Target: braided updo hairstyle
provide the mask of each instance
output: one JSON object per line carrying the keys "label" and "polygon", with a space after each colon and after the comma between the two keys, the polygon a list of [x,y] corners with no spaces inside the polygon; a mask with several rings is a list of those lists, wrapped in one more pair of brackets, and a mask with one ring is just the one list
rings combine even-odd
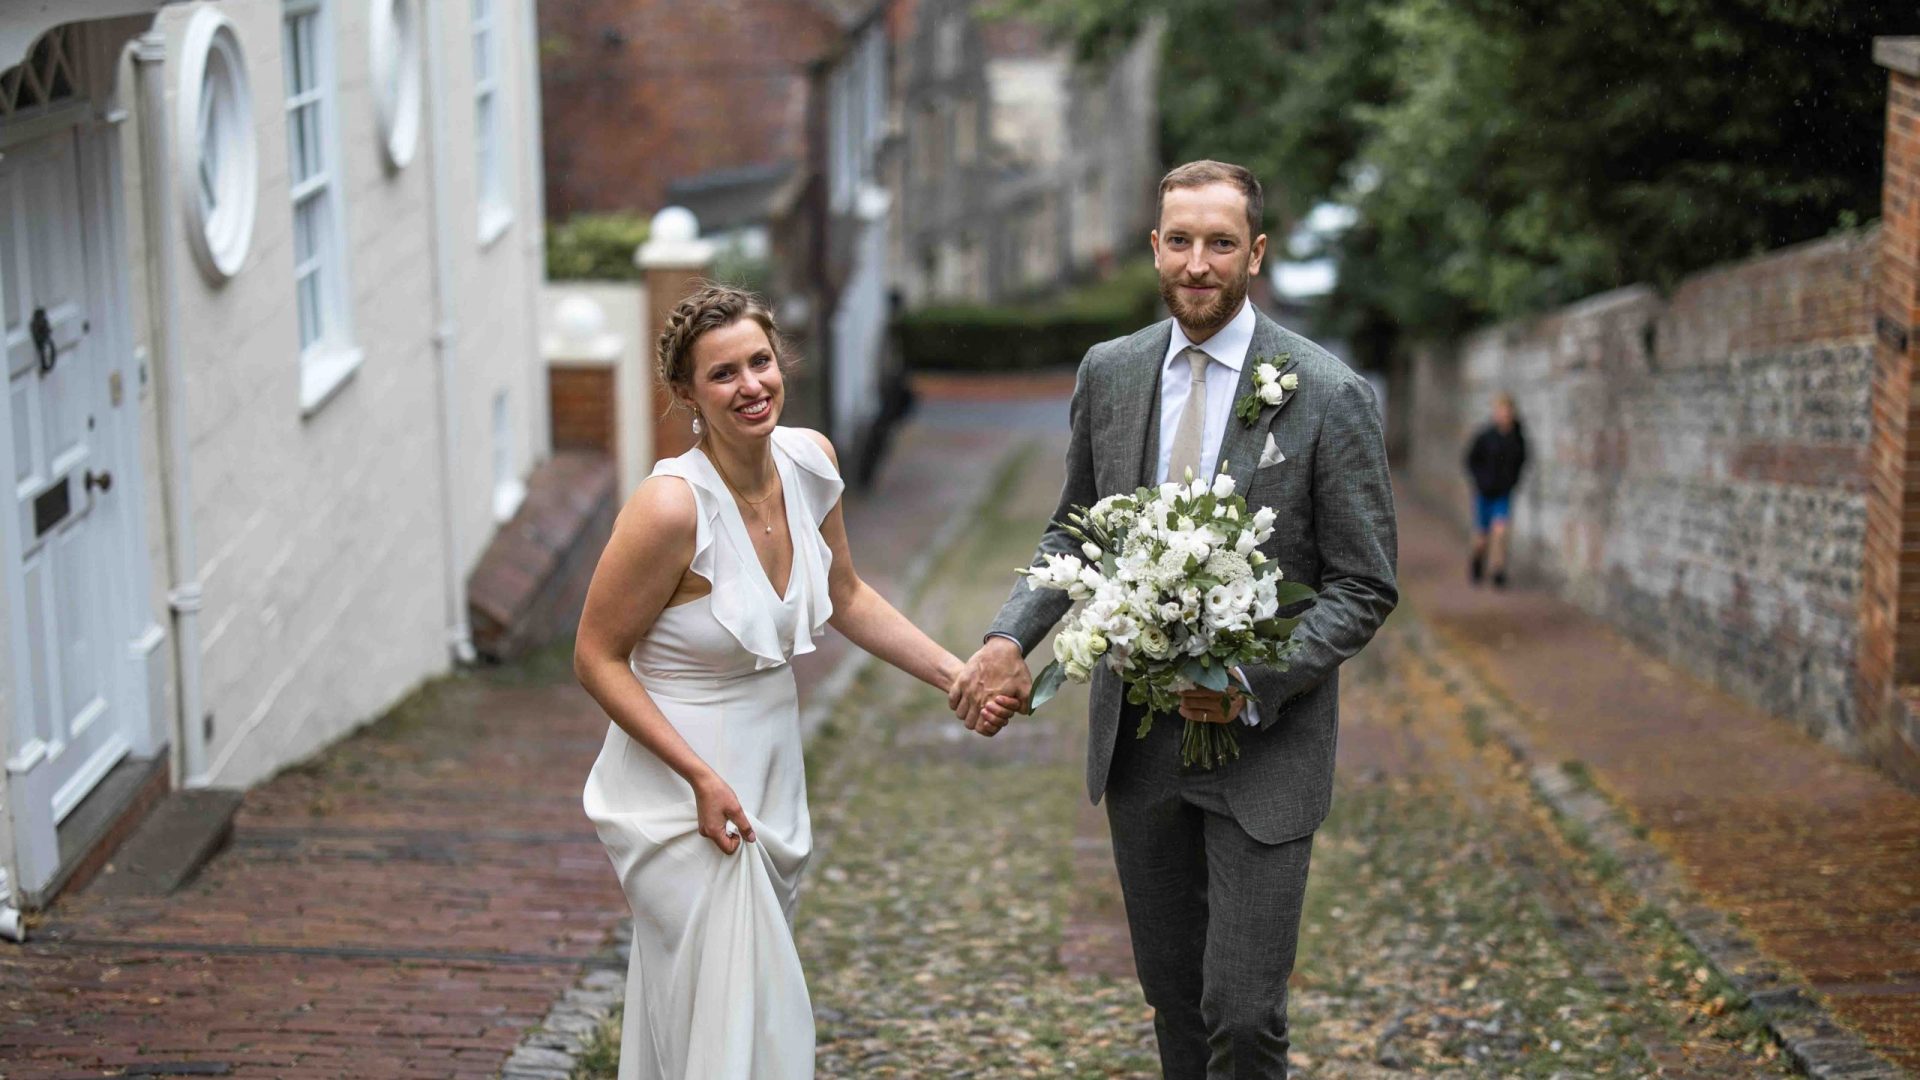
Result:
{"label": "braided updo hairstyle", "polygon": [[[783,373],[790,368],[787,349],[770,308],[754,294],[732,286],[706,282],[677,304],[667,318],[656,344],[657,374],[663,385],[678,391],[690,390],[693,378],[692,347],[701,336],[744,319],[752,319],[765,331],[776,361]],[[675,406],[685,407],[680,392],[670,395]]]}

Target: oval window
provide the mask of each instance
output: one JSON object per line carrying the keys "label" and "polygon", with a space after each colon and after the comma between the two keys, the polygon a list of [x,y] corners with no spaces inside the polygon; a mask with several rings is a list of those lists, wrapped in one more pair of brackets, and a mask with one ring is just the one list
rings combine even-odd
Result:
{"label": "oval window", "polygon": [[386,158],[391,168],[402,169],[414,158],[421,124],[422,83],[418,20],[413,0],[370,0],[370,30],[371,68],[379,130]]}
{"label": "oval window", "polygon": [[208,278],[219,283],[237,274],[246,259],[255,217],[258,173],[250,88],[243,56],[231,23],[215,9],[201,8],[194,14],[184,38],[177,115],[181,199],[188,222],[188,238],[197,262]]}

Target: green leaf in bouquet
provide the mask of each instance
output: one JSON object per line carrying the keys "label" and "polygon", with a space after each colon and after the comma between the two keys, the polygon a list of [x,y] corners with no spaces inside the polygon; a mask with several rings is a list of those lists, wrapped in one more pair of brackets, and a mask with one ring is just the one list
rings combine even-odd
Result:
{"label": "green leaf in bouquet", "polygon": [[1301,621],[1300,617],[1276,617],[1267,620],[1263,620],[1255,624],[1255,629],[1262,637],[1271,638],[1285,638],[1292,634],[1294,630]]}
{"label": "green leaf in bouquet", "polygon": [[1276,597],[1279,604],[1283,607],[1315,598],[1317,594],[1316,590],[1302,582],[1292,581],[1282,581],[1276,585]]}
{"label": "green leaf in bouquet", "polygon": [[1208,658],[1187,660],[1181,669],[1181,674],[1197,686],[1218,692],[1224,692],[1228,686],[1228,675],[1224,667],[1210,663]]}
{"label": "green leaf in bouquet", "polygon": [[1238,668],[1233,668],[1229,673],[1232,680],[1240,689],[1243,694],[1249,698],[1256,697],[1255,693],[1250,683]]}
{"label": "green leaf in bouquet", "polygon": [[1065,680],[1065,669],[1057,659],[1047,664],[1033,682],[1026,713],[1030,715],[1036,711],[1056,694]]}

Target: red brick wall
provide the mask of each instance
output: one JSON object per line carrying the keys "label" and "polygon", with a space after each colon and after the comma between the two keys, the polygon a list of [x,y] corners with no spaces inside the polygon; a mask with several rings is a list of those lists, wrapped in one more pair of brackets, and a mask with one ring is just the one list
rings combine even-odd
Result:
{"label": "red brick wall", "polygon": [[1550,584],[1665,658],[1804,726],[1826,741],[1869,753],[1854,667],[1860,641],[1874,377],[1874,279],[1880,233],[1871,229],[1799,246],[1693,276],[1665,298],[1643,287],[1610,292],[1534,320],[1496,326],[1414,360],[1404,469],[1424,496],[1447,503],[1464,526],[1469,503],[1462,462],[1467,438],[1484,421],[1493,391],[1512,391],[1527,431],[1531,463],[1514,500],[1515,577]]}
{"label": "red brick wall", "polygon": [[1920,498],[1920,445],[1910,438],[1918,405],[1913,401],[1913,336],[1920,317],[1920,77],[1912,40],[1905,44],[1878,42],[1877,57],[1890,68],[1882,229],[1875,295],[1875,357],[1872,394],[1872,439],[1867,451],[1867,526],[1864,546],[1857,670],[1862,739],[1871,755],[1902,775],[1920,780],[1920,727],[1900,687],[1920,683]]}
{"label": "red brick wall", "polygon": [[548,369],[551,441],[554,450],[585,450],[614,455],[617,428],[615,376],[613,367],[605,365],[571,365],[549,364]]}
{"label": "red brick wall", "polygon": [[829,51],[840,32],[821,5],[804,0],[540,0],[539,11],[547,212],[557,222],[580,210],[660,209],[668,182],[713,170],[802,160],[806,65]]}

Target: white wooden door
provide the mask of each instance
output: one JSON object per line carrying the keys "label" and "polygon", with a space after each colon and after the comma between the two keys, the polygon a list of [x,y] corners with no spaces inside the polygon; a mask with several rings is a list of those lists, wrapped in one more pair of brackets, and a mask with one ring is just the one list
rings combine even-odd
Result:
{"label": "white wooden door", "polygon": [[87,221],[76,133],[70,130],[8,149],[0,160],[0,293],[3,298],[15,512],[20,558],[7,583],[16,631],[25,635],[14,651],[17,713],[9,769],[32,819],[22,825],[44,829],[64,818],[129,748],[128,709],[113,700],[109,535],[95,509],[118,493],[102,449],[113,414],[104,409],[106,363],[91,324]]}

